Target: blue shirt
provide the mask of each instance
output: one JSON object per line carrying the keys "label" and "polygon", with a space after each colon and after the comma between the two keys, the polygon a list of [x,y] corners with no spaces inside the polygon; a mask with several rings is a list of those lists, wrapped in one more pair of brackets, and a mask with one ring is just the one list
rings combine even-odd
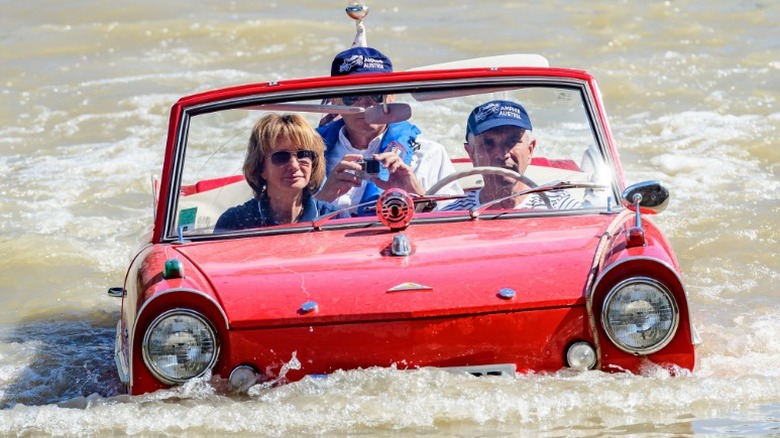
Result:
{"label": "blue shirt", "polygon": [[[271,213],[270,205],[266,196],[262,196],[260,200],[253,198],[241,205],[229,208],[218,218],[214,231],[216,233],[268,226],[280,225],[273,220]],[[298,222],[312,221],[319,216],[325,214],[337,211],[337,207],[329,203],[316,199],[306,192],[303,195],[303,212]],[[342,213],[335,217],[342,218],[350,217],[348,213]]]}

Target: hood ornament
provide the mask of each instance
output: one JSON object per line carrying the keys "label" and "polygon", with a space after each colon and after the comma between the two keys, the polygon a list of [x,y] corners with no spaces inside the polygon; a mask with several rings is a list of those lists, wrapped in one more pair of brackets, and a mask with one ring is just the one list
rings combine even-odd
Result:
{"label": "hood ornament", "polygon": [[398,234],[393,237],[393,240],[390,249],[392,256],[408,256],[412,254],[412,247],[409,239],[407,235],[403,234]]}
{"label": "hood ornament", "polygon": [[416,283],[410,282],[405,282],[391,288],[386,291],[389,292],[393,292],[414,291],[430,291],[434,289],[432,287]]}

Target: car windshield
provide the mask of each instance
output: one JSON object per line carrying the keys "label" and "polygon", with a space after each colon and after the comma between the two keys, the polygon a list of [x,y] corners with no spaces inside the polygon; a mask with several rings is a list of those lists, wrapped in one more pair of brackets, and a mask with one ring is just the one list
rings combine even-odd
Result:
{"label": "car windshield", "polygon": [[[593,113],[592,102],[583,83],[525,84],[484,87],[479,88],[410,86],[370,90],[365,86],[343,91],[320,89],[314,94],[290,96],[284,101],[261,96],[249,103],[215,105],[207,110],[186,112],[180,151],[182,159],[172,185],[179,195],[173,197],[168,236],[179,233],[189,236],[211,235],[238,231],[269,232],[311,226],[311,219],[285,226],[275,226],[274,221],[233,230],[224,230],[217,226],[218,220],[232,207],[248,205],[249,210],[261,210],[262,187],[255,191],[246,180],[244,170],[250,136],[256,123],[268,114],[298,114],[315,128],[347,118],[365,118],[376,124],[415,126],[420,132],[411,136],[412,155],[405,164],[418,171],[420,185],[427,192],[448,174],[460,172],[461,177],[436,190],[438,201],[416,211],[415,217],[433,221],[438,217],[450,220],[460,211],[468,221],[468,211],[497,197],[533,187],[561,181],[591,183],[560,190],[536,192],[493,205],[482,214],[498,209],[510,210],[514,213],[537,212],[541,209],[567,213],[608,207],[616,192],[613,174],[597,117]],[[378,222],[375,212],[354,208],[329,220],[328,224]],[[337,128],[325,155],[334,154],[333,148],[344,148],[338,141],[347,136]],[[515,171],[523,175],[523,181],[503,174],[494,174],[484,168]],[[400,138],[375,141],[373,152],[408,134],[408,130],[395,135]],[[349,199],[328,200],[333,210],[349,206]],[[467,144],[467,125],[471,114],[476,132]],[[508,120],[512,128],[499,135],[495,129]],[[293,160],[294,152],[277,158],[277,162]],[[443,151],[445,164],[439,155],[429,152],[432,148]],[[412,193],[414,198],[422,199],[426,193]],[[516,104],[520,104],[526,115],[520,114]],[[604,184],[603,188],[595,187],[593,183]],[[335,177],[327,171],[325,178]]]}

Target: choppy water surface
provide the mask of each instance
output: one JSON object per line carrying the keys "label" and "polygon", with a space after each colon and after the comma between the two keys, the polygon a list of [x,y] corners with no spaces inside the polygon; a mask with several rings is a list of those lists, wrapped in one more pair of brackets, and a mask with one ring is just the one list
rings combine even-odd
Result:
{"label": "choppy water surface", "polygon": [[515,52],[542,53],[555,65],[587,69],[599,79],[629,182],[657,177],[671,187],[672,205],[654,220],[667,232],[684,270],[697,326],[703,338],[696,372],[672,379],[662,370],[648,368],[644,376],[566,373],[478,379],[432,370],[406,371],[378,369],[339,373],[327,379],[309,379],[279,388],[256,387],[246,398],[225,397],[220,380],[194,382],[184,387],[140,397],[121,396],[111,351],[119,302],[105,296],[106,287],[121,284],[135,238],[151,220],[150,175],[159,172],[169,107],[180,96],[211,88],[263,80],[328,74],[331,56],[350,44],[355,31],[341,1],[123,2],[0,1],[0,298],[0,435],[80,434],[203,435],[228,433],[277,436],[293,434],[479,436],[715,435],[780,434],[780,338],[778,231],[780,180],[779,113],[780,81],[780,7],[777,2],[706,0],[636,2],[555,0],[524,5],[513,2],[369,1],[368,41],[392,57],[397,69],[468,57]]}

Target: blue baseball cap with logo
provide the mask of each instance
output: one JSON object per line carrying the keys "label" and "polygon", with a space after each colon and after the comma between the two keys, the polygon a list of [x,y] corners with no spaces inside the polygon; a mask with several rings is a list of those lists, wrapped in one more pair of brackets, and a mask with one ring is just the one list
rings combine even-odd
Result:
{"label": "blue baseball cap with logo", "polygon": [[528,130],[532,130],[532,124],[527,112],[523,106],[514,102],[502,100],[495,100],[483,104],[476,107],[470,114],[467,122],[466,139],[468,142],[468,133],[479,135],[490,129],[500,126],[514,126]]}
{"label": "blue baseball cap with logo", "polygon": [[376,49],[369,47],[353,47],[337,54],[332,63],[331,72],[331,76],[339,76],[360,73],[372,73],[393,72],[392,63],[389,58]]}

